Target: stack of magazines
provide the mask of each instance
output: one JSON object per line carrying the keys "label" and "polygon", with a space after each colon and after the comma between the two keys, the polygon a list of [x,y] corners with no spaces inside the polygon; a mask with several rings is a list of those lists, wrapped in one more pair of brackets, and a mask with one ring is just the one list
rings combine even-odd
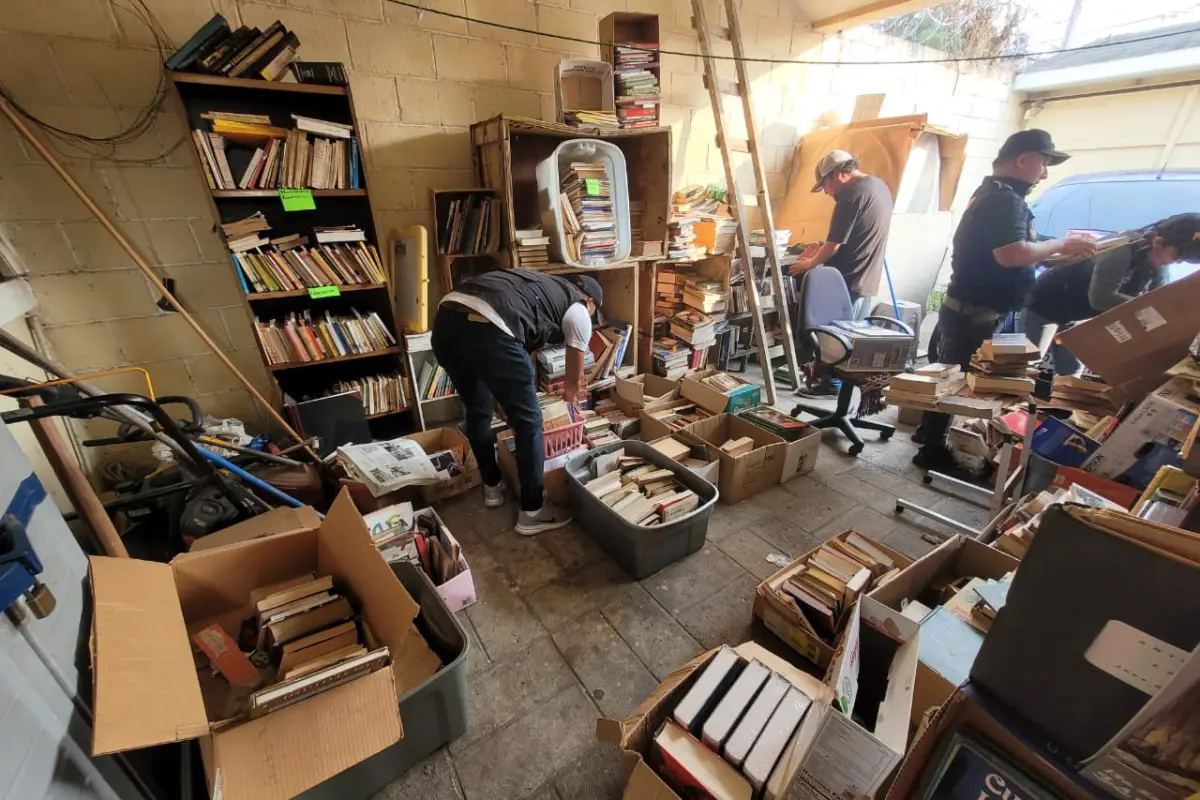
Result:
{"label": "stack of magazines", "polygon": [[365,484],[374,498],[408,486],[436,483],[439,479],[438,470],[431,459],[417,442],[410,439],[399,438],[388,441],[339,447],[336,453],[337,460],[346,472],[348,476]]}
{"label": "stack of magazines", "polygon": [[350,315],[336,315],[326,312],[322,315],[314,315],[310,310],[290,314],[282,320],[255,320],[255,332],[270,365],[319,361],[354,354],[363,354],[386,349],[397,342],[375,311],[365,316],[353,308]]}
{"label": "stack of magazines", "polygon": [[564,242],[569,260],[589,264],[605,264],[615,259],[617,248],[616,222],[613,208],[612,185],[604,162],[573,162],[561,178],[561,210],[565,229]]}

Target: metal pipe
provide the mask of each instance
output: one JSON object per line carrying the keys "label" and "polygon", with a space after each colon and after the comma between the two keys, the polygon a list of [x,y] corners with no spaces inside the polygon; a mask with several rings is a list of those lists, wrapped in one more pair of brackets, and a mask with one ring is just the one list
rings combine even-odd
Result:
{"label": "metal pipe", "polygon": [[303,507],[303,503],[241,468],[224,458],[202,447],[196,446],[201,455],[224,469],[228,470],[248,483],[270,494],[291,507]]}
{"label": "metal pipe", "polygon": [[1044,96],[1026,98],[1021,104],[1027,107],[1042,105],[1053,102],[1101,97],[1144,92],[1148,91],[1165,90],[1200,85],[1200,80],[1188,80],[1176,82],[1143,86],[1136,86],[1070,95]]}

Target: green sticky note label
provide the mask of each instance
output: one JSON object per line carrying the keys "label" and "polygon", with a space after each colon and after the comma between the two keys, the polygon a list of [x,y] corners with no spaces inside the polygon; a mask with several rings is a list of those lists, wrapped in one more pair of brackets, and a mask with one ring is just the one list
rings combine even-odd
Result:
{"label": "green sticky note label", "polygon": [[311,189],[281,188],[279,194],[284,210],[289,212],[296,211],[315,210],[316,206]]}
{"label": "green sticky note label", "polygon": [[592,196],[599,195],[601,191],[600,184],[600,180],[595,178],[587,178],[585,181],[585,186],[587,194]]}
{"label": "green sticky note label", "polygon": [[311,299],[325,299],[340,296],[340,288],[336,285],[328,285],[319,287],[309,288],[308,293]]}

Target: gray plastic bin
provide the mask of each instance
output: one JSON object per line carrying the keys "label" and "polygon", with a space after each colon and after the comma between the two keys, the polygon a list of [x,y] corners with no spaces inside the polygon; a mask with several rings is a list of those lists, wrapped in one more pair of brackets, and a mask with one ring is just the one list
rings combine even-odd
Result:
{"label": "gray plastic bin", "polygon": [[467,730],[467,694],[466,671],[469,642],[466,633],[449,610],[424,572],[407,563],[392,563],[392,568],[407,590],[420,605],[417,625],[431,647],[441,657],[444,666],[438,673],[400,698],[399,704],[405,737],[392,746],[327,780],[299,796],[305,800],[348,800],[352,798],[368,798],[442,746],[462,736]]}
{"label": "gray plastic bin", "polygon": [[[705,542],[708,522],[713,513],[719,493],[715,486],[644,442],[629,440],[604,446],[569,460],[566,469],[574,514],[584,531],[616,562],[630,575],[636,579],[644,578],[701,549]],[[659,467],[672,470],[677,480],[700,497],[701,505],[686,517],[664,526],[640,527],[620,517],[583,485],[592,477],[592,463],[598,455],[621,449],[629,456],[638,456]]]}

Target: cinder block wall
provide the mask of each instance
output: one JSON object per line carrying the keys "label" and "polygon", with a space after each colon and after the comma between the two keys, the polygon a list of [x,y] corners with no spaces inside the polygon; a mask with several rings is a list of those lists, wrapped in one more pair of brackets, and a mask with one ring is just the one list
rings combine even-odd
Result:
{"label": "cinder block wall", "polygon": [[[689,0],[429,0],[427,7],[528,28],[538,34],[510,31],[427,13],[379,0],[291,0],[271,3],[240,0],[144,0],[169,35],[180,44],[216,11],[232,23],[265,27],[279,18],[300,37],[304,59],[342,61],[351,77],[379,230],[429,221],[429,188],[466,186],[474,182],[468,125],[499,113],[553,119],[553,68],[562,56],[597,56],[597,47],[542,35],[596,39],[600,17],[616,9],[659,13],[664,49],[696,52]],[[155,293],[95,220],[6,122],[0,122],[0,229],[21,256],[37,296],[50,354],[75,371],[135,364],[150,370],[157,393],[195,395],[209,414],[242,417],[253,428],[261,427],[264,416],[177,315],[158,312]],[[52,142],[71,172],[162,274],[176,279],[179,297],[260,389],[270,390],[225,249],[214,231],[203,184],[175,99],[169,97],[147,134],[98,161],[66,143]],[[129,12],[130,0],[4,0],[0,5],[0,81],[22,105],[50,124],[99,136],[116,132],[153,99],[161,69],[147,28]],[[1005,75],[935,65],[879,67],[752,65],[754,97],[773,197],[786,190],[795,140],[822,121],[849,120],[856,94],[887,92],[884,115],[929,111],[935,123],[972,134],[972,161],[962,183],[974,184],[994,152],[997,140],[1013,127]],[[936,58],[940,55],[864,29],[826,38],[812,33],[793,0],[744,0],[740,17],[747,48],[752,54],[799,61]],[[683,56],[664,55],[664,121],[674,129],[676,148],[672,168],[676,186],[689,182],[724,183],[699,62]],[[111,379],[113,389],[135,389],[131,379]],[[710,1],[711,22],[724,24],[723,16]]]}

